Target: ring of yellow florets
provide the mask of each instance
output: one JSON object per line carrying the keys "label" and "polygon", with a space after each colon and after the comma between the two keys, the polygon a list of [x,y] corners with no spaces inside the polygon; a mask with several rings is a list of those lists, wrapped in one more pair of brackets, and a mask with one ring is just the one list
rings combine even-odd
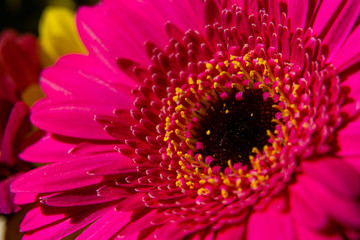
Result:
{"label": "ring of yellow florets", "polygon": [[[293,81],[290,85],[290,76],[286,73],[289,69],[282,69],[286,64],[279,64],[279,59],[272,59],[268,61],[260,57],[256,57],[252,51],[241,57],[232,55],[224,61],[213,60],[206,63],[204,72],[189,77],[188,82],[181,87],[177,87],[167,101],[165,135],[163,140],[167,143],[166,155],[177,162],[182,167],[178,172],[176,185],[184,189],[197,190],[198,196],[220,196],[224,199],[228,198],[230,194],[241,196],[250,190],[255,191],[269,179],[273,173],[277,172],[286,165],[283,156],[287,146],[292,144],[289,140],[290,129],[298,128],[299,111],[296,104],[293,104],[298,96],[297,90],[300,86]],[[199,121],[205,116],[208,109],[214,102],[218,102],[235,95],[235,101],[242,101],[243,92],[250,90],[262,90],[264,100],[271,98],[275,104],[271,106],[279,111],[272,121],[276,124],[275,131],[268,130],[269,143],[261,149],[253,148],[250,158],[251,168],[247,168],[238,163],[234,164],[229,159],[228,166],[224,172],[220,172],[218,166],[210,167],[209,163],[214,160],[211,156],[204,156],[198,153],[202,143],[196,139],[196,127]],[[273,72],[282,72],[282,76]],[[209,129],[206,134],[211,135]]]}

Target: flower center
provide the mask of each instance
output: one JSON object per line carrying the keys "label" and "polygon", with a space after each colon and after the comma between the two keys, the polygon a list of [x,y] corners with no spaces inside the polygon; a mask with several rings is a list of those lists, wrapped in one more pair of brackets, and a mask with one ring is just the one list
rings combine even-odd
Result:
{"label": "flower center", "polygon": [[211,155],[214,159],[209,166],[220,166],[222,172],[228,165],[229,159],[233,164],[237,163],[251,167],[249,156],[251,155],[254,147],[261,149],[268,143],[269,136],[267,134],[267,130],[274,131],[276,126],[272,121],[275,117],[276,109],[272,107],[274,103],[272,99],[263,100],[263,92],[260,90],[249,90],[243,93],[243,98],[240,102],[235,100],[235,92],[227,99],[212,105],[207,111],[206,115],[200,123],[200,129],[197,137],[203,144],[203,149],[199,151],[204,157]]}

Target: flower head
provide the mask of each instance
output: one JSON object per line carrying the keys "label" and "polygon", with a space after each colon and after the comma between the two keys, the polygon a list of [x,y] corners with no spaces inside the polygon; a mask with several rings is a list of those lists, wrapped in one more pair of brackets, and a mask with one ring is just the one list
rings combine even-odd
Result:
{"label": "flower head", "polygon": [[29,161],[49,163],[17,179],[11,186],[20,203],[36,202],[23,221],[21,228],[29,238],[37,239],[46,236],[58,239],[75,232],[79,239],[128,237],[153,239],[212,238],[283,239],[298,237],[305,239],[327,237],[340,238],[357,238],[360,228],[359,194],[360,182],[357,143],[358,132],[352,130],[358,125],[358,79],[359,50],[355,43],[359,33],[358,19],[360,7],[354,0],[336,4],[330,1],[317,2],[257,1],[104,1],[94,8],[82,8],[77,15],[78,30],[89,55],[68,55],[43,73],[41,83],[47,97],[33,107],[32,122],[47,132],[46,136],[23,152],[22,156]]}

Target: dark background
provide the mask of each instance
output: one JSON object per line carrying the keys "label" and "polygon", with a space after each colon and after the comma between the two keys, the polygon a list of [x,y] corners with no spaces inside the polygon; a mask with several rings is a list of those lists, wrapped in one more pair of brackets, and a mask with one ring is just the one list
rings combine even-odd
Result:
{"label": "dark background", "polygon": [[[42,12],[45,7],[49,5],[62,5],[66,2],[70,2],[67,0],[0,0],[0,31],[1,31],[7,28],[11,28],[16,29],[19,33],[23,33],[30,32],[36,35],[38,34],[38,22]],[[97,0],[73,0],[73,3],[75,3],[75,9],[81,5],[92,5],[99,1]]]}

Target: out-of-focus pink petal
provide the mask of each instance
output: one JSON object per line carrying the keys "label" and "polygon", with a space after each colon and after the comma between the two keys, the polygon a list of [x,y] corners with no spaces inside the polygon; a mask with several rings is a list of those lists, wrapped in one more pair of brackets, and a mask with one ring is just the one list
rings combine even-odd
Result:
{"label": "out-of-focus pink petal", "polygon": [[23,173],[18,173],[11,176],[6,179],[0,181],[0,214],[10,214],[11,212],[15,212],[19,210],[20,208],[14,202],[14,194],[10,192],[10,185],[16,178],[17,177],[21,175]]}
{"label": "out-of-focus pink petal", "polygon": [[274,207],[270,204],[266,210],[262,211],[256,211],[252,212],[249,218],[247,225],[247,239],[251,240],[266,239],[292,239],[295,237],[291,221],[290,215],[285,212],[281,212]]}
{"label": "out-of-focus pink petal", "polygon": [[305,174],[317,180],[317,181],[340,197],[357,199],[356,198],[360,197],[360,174],[355,170],[351,166],[339,159],[331,158],[325,158],[315,161],[306,161],[302,163],[302,168]]}
{"label": "out-of-focus pink petal", "polygon": [[360,137],[360,118],[350,123],[343,129],[338,133],[338,144],[340,148],[340,150],[337,155],[344,157],[353,156],[360,156],[360,150],[358,142]]}
{"label": "out-of-focus pink petal", "polygon": [[296,239],[316,240],[341,240],[344,238],[339,234],[325,234],[327,233],[317,231],[307,227],[303,222],[299,221],[295,221],[293,225],[294,226],[294,230],[297,237]]}
{"label": "out-of-focus pink petal", "polygon": [[360,229],[360,206],[356,200],[350,199],[345,199],[329,190],[316,180],[313,179],[305,175],[298,176],[298,184],[301,184],[308,196],[312,196],[312,199],[315,205],[316,204],[318,208],[322,208],[326,211],[328,216],[332,219],[337,222],[356,229]]}
{"label": "out-of-focus pink petal", "polygon": [[32,203],[36,201],[37,199],[37,193],[30,193],[18,192],[20,193],[16,193],[14,199],[14,203],[18,205],[22,205]]}
{"label": "out-of-focus pink petal", "polygon": [[291,210],[290,213],[298,223],[299,222],[307,228],[310,228],[315,231],[319,231],[325,229],[328,225],[329,222],[328,217],[324,208],[318,206],[316,202],[312,201],[312,198],[309,198],[308,194],[304,190],[301,184],[295,183],[290,186],[289,191],[289,206]]}
{"label": "out-of-focus pink petal", "polygon": [[216,238],[219,239],[243,239],[245,235],[246,231],[246,223],[239,223],[239,225],[233,225],[227,228],[226,227],[226,226],[218,231],[216,235]]}

